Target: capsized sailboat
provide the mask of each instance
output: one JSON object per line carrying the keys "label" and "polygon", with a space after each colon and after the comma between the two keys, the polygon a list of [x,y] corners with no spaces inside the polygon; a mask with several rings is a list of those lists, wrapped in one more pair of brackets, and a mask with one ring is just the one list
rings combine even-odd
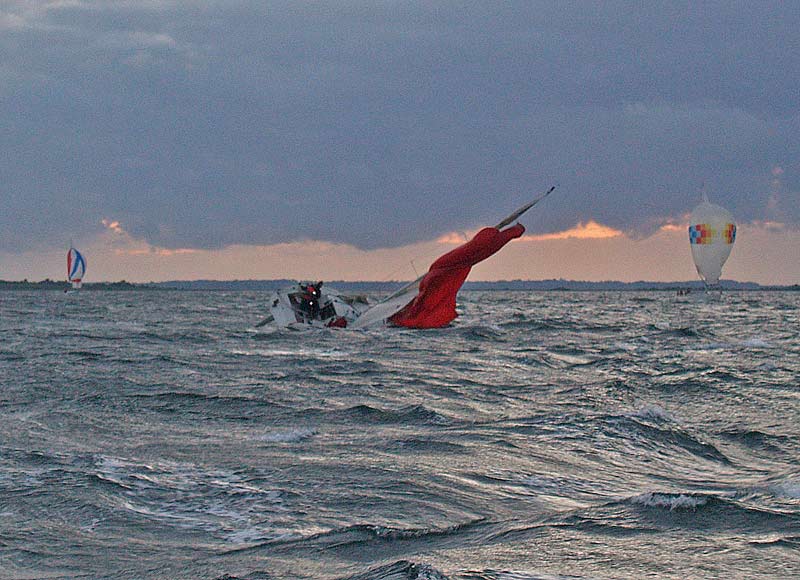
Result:
{"label": "capsized sailboat", "polygon": [[427,273],[375,304],[370,305],[364,300],[343,295],[330,289],[322,290],[321,282],[316,285],[299,283],[275,293],[269,302],[270,314],[255,326],[274,324],[280,327],[297,328],[317,327],[360,328],[388,325],[412,328],[439,328],[447,325],[456,318],[456,296],[474,265],[490,257],[512,240],[521,237],[525,230],[521,224],[509,225],[555,190],[554,185],[543,194],[517,210],[493,227],[482,228],[471,240],[438,258],[430,267]]}
{"label": "capsized sailboat", "polygon": [[704,282],[707,290],[718,289],[722,269],[730,254],[736,238],[736,224],[731,214],[724,208],[718,205],[710,203],[708,199],[704,194],[702,203],[693,210],[690,216],[690,224],[688,230],[692,255],[698,274]]}
{"label": "capsized sailboat", "polygon": [[77,249],[71,246],[67,253],[67,279],[71,283],[73,291],[82,288],[82,281],[85,275],[86,267],[86,262],[84,257]]}
{"label": "capsized sailboat", "polygon": [[352,324],[369,306],[365,296],[348,296],[334,289],[324,287],[322,282],[310,283],[299,282],[274,292],[268,301],[269,315],[255,326],[260,327],[270,324],[280,327],[294,329],[321,328],[344,328]]}

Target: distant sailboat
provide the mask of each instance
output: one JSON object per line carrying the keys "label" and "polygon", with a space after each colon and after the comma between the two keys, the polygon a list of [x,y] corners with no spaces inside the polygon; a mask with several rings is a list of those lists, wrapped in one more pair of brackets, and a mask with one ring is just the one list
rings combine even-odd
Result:
{"label": "distant sailboat", "polygon": [[703,280],[707,289],[714,289],[718,288],[722,269],[731,252],[736,236],[736,225],[732,215],[723,207],[710,203],[704,193],[702,203],[693,210],[690,217],[689,238],[693,258],[698,274]]}
{"label": "distant sailboat", "polygon": [[78,250],[71,246],[67,254],[67,280],[71,283],[73,290],[79,290],[82,286],[82,282],[86,269],[86,262],[83,256]]}

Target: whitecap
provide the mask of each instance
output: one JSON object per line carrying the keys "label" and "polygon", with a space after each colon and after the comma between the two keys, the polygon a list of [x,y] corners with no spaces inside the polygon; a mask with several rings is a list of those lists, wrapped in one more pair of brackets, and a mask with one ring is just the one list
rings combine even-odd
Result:
{"label": "whitecap", "polygon": [[299,428],[283,431],[274,431],[260,436],[255,439],[261,441],[281,443],[295,443],[309,438],[313,436],[317,433],[316,429],[310,428]]}
{"label": "whitecap", "polygon": [[162,461],[150,464],[112,457],[99,456],[96,475],[100,479],[119,485],[116,497],[109,496],[116,507],[143,517],[180,528],[197,529],[218,533],[251,527],[255,516],[262,520],[267,513],[276,514],[284,510],[281,491],[273,489],[266,489],[247,480],[242,474],[222,469],[206,469],[200,465]]}
{"label": "whitecap", "polygon": [[636,352],[639,347],[633,343],[627,342],[616,342],[612,344],[614,348],[626,352]]}
{"label": "whitecap", "polygon": [[750,339],[740,342],[740,346],[747,348],[771,348],[772,346],[770,343],[760,338],[755,337]]}
{"label": "whitecap", "polygon": [[648,419],[669,422],[678,422],[676,417],[658,405],[648,405],[629,415],[634,418]]}
{"label": "whitecap", "polygon": [[525,477],[521,480],[523,485],[541,490],[557,490],[562,487],[561,483],[557,478],[544,476],[538,476],[534,475],[532,476]]}
{"label": "whitecap", "polygon": [[415,580],[447,580],[447,577],[443,573],[429,565],[425,564],[419,564],[416,569],[417,573]]}
{"label": "whitecap", "polygon": [[706,504],[708,500],[707,497],[679,494],[679,495],[648,492],[629,499],[632,503],[649,507],[667,508],[671,511],[682,510],[693,510]]}
{"label": "whitecap", "polygon": [[545,574],[541,574],[530,572],[516,572],[509,571],[505,572],[499,572],[496,577],[496,580],[576,580],[582,578],[578,576],[565,576]]}
{"label": "whitecap", "polygon": [[568,366],[580,366],[589,365],[595,363],[598,359],[589,357],[573,355],[564,353],[548,352],[548,356],[557,361]]}
{"label": "whitecap", "polygon": [[303,538],[299,534],[287,532],[277,532],[273,530],[265,530],[254,527],[251,527],[227,533],[226,539],[229,543],[246,545],[257,544],[267,542],[273,542],[297,540]]}
{"label": "whitecap", "polygon": [[785,482],[771,486],[772,493],[777,496],[794,499],[800,499],[800,480],[787,480]]}
{"label": "whitecap", "polygon": [[711,342],[694,346],[689,350],[697,350],[701,351],[712,350],[751,349],[769,349],[773,347],[773,345],[762,338],[754,337],[746,340],[731,342]]}

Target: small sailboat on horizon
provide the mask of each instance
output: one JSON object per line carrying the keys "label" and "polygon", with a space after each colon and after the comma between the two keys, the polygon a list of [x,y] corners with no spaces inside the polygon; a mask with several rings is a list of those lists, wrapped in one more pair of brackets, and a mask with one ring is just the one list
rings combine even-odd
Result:
{"label": "small sailboat on horizon", "polygon": [[67,279],[71,284],[71,290],[67,290],[64,292],[76,292],[82,287],[82,283],[86,270],[86,261],[82,254],[71,244],[67,254]]}

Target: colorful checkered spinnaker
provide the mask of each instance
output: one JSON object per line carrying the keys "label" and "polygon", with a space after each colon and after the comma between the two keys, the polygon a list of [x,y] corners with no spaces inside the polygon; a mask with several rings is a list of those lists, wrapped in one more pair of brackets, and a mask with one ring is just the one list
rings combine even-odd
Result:
{"label": "colorful checkered spinnaker", "polygon": [[704,201],[694,209],[690,217],[689,238],[693,258],[699,275],[709,286],[718,284],[722,268],[729,256],[736,236],[736,225],[732,216],[728,211],[717,205],[711,204],[704,195]]}

